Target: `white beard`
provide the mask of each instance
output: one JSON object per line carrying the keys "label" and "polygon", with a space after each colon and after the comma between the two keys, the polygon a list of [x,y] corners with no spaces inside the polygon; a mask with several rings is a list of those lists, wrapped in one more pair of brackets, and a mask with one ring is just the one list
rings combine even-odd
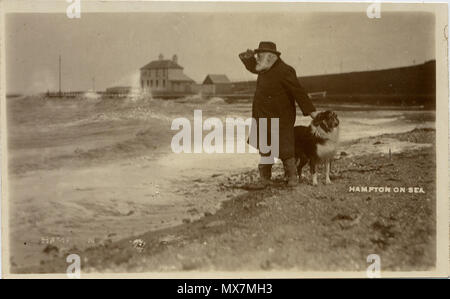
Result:
{"label": "white beard", "polygon": [[255,70],[259,72],[262,71],[269,69],[275,63],[276,59],[270,59],[272,58],[268,55],[267,54],[264,58],[258,61],[257,60],[257,65],[255,66]]}

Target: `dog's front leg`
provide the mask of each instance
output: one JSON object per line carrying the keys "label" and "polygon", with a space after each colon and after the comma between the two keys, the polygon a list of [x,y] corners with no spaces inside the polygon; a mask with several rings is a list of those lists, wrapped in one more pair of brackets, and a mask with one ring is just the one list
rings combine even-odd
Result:
{"label": "dog's front leg", "polygon": [[325,176],[326,180],[325,183],[327,184],[331,184],[330,176],[330,172],[331,164],[330,160],[327,160],[326,163],[326,171]]}
{"label": "dog's front leg", "polygon": [[297,173],[299,177],[299,181],[302,182],[303,180],[304,179],[302,170],[303,168],[307,163],[308,162],[306,158],[305,157],[301,157],[297,159]]}
{"label": "dog's front leg", "polygon": [[313,160],[315,159],[311,159],[310,164],[310,171],[312,179],[312,184],[313,186],[317,186],[318,184],[317,176],[316,161]]}

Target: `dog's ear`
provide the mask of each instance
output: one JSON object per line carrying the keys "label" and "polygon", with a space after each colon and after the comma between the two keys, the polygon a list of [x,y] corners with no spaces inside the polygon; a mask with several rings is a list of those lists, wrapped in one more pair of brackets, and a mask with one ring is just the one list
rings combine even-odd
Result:
{"label": "dog's ear", "polygon": [[326,113],[326,118],[329,119],[337,118],[337,116],[335,112],[330,110],[327,110]]}
{"label": "dog's ear", "polygon": [[324,118],[324,112],[321,112],[316,115],[316,116],[312,121],[312,125],[316,126],[320,125],[321,121],[322,122]]}

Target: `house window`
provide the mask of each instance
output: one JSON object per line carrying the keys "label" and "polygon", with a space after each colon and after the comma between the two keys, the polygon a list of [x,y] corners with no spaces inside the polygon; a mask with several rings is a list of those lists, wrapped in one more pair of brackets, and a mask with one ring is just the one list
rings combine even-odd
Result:
{"label": "house window", "polygon": [[150,80],[150,85],[152,88],[153,84],[153,80]]}
{"label": "house window", "polygon": [[144,86],[144,80],[141,80],[141,88],[145,87]]}
{"label": "house window", "polygon": [[165,89],[165,82],[166,84],[165,80],[162,80],[163,89],[164,87]]}
{"label": "house window", "polygon": [[149,86],[149,80],[147,80],[147,86]]}
{"label": "house window", "polygon": [[156,87],[158,87],[158,80],[154,80],[156,81]]}

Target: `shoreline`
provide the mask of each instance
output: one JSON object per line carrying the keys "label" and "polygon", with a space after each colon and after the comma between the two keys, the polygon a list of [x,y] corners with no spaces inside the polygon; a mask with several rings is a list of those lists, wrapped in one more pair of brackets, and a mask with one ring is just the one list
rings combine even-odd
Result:
{"label": "shoreline", "polygon": [[[358,228],[359,224],[365,222],[364,217],[374,218],[368,227],[376,235],[372,239],[362,236],[364,248],[371,247],[380,251],[385,251],[395,242],[391,237],[397,237],[405,241],[393,222],[402,217],[382,214],[385,207],[375,204],[379,200],[390,206],[390,201],[381,198],[374,200],[378,195],[390,197],[394,194],[350,194],[343,189],[345,183],[370,179],[386,184],[409,185],[397,178],[396,171],[403,171],[408,179],[411,175],[410,167],[426,168],[429,173],[436,169],[423,162],[423,153],[432,158],[433,147],[424,147],[393,153],[391,162],[388,155],[380,153],[371,153],[360,156],[343,156],[333,164],[335,184],[316,188],[304,183],[295,190],[286,189],[282,180],[282,170],[279,164],[275,166],[275,186],[265,191],[243,192],[244,184],[258,178],[255,169],[233,175],[228,172],[220,175],[210,177],[211,180],[192,179],[193,183],[209,184],[216,180],[216,193],[224,194],[236,189],[239,193],[221,202],[221,206],[215,213],[205,212],[197,219],[187,220],[182,224],[158,230],[149,231],[134,237],[129,237],[116,241],[109,241],[77,252],[88,259],[83,268],[84,272],[144,272],[152,269],[157,271],[214,270],[240,269],[245,270],[265,270],[284,269],[288,265],[279,258],[273,259],[274,253],[281,249],[287,260],[294,259],[292,263],[302,269],[324,270],[319,265],[335,265],[335,269],[360,270],[364,261],[355,262],[355,256],[360,255],[349,239],[339,240],[330,236],[331,241],[337,242],[338,248],[352,247],[350,251],[352,256],[350,264],[345,267],[341,264],[333,262],[314,264],[315,257],[311,262],[297,259],[289,243],[297,244],[310,259],[318,249],[310,250],[309,246],[326,241],[308,236],[318,228],[311,225],[324,217],[321,213],[327,214],[328,218],[318,227],[323,229],[320,234],[328,235],[337,230],[338,235]],[[47,261],[42,261],[40,266],[27,268],[19,267],[13,268],[15,273],[40,273],[65,272],[64,252],[53,252],[53,257]],[[426,221],[427,233],[432,226],[434,210],[429,207],[435,204],[435,199],[430,199],[434,191],[431,187],[435,182],[422,179],[427,199],[422,202],[423,194],[401,194],[397,196],[411,196],[421,201],[432,218]],[[406,133],[394,134],[399,140],[428,141],[434,138],[434,130],[414,130]],[[433,239],[422,243],[418,250],[427,254],[420,260],[424,269],[429,267],[433,254],[430,250]],[[250,261],[244,265],[223,263],[228,259],[219,256],[224,255],[233,260],[232,256],[242,251]],[[373,217],[361,202],[375,205],[383,217]],[[262,233],[276,228],[280,221],[284,229],[269,236]],[[308,219],[311,223],[297,219],[291,214],[296,211]],[[141,249],[133,246],[134,240],[143,240],[145,244]],[[325,201],[334,205],[339,212],[332,214]],[[397,165],[397,160],[408,161],[413,158],[411,165]],[[409,210],[408,200],[397,201],[394,197],[396,204],[401,206],[406,204]],[[292,241],[275,240],[280,233]],[[306,231],[297,236],[298,227],[304,227]],[[377,136],[369,139],[373,144],[381,137]],[[258,244],[265,244],[269,247],[262,251]],[[197,252],[201,252],[206,258],[197,258]],[[310,215],[303,210],[311,206]],[[397,254],[389,251],[389,259]],[[396,206],[391,213],[400,213]],[[345,206],[355,200],[360,203]],[[251,245],[245,245],[245,240],[250,240]],[[293,193],[299,200],[292,200]],[[292,222],[301,225],[294,228]],[[279,243],[288,246],[278,248]],[[256,244],[252,243],[253,238],[257,240]],[[416,235],[423,237],[423,232]],[[331,231],[326,227],[331,225]]]}

